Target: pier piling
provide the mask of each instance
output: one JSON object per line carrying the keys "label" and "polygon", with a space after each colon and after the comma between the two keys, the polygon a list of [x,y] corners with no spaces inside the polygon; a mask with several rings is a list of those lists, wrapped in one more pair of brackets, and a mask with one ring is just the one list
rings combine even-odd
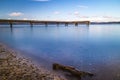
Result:
{"label": "pier piling", "polygon": [[68,23],[65,23],[65,26],[68,26]]}
{"label": "pier piling", "polygon": [[55,23],[58,25],[56,26],[59,26],[59,22]]}
{"label": "pier piling", "polygon": [[31,22],[30,21],[30,26],[33,27],[33,23]]}
{"label": "pier piling", "polygon": [[10,26],[11,29],[13,26],[12,22],[9,22]]}
{"label": "pier piling", "polygon": [[75,26],[78,26],[78,23],[75,23]]}

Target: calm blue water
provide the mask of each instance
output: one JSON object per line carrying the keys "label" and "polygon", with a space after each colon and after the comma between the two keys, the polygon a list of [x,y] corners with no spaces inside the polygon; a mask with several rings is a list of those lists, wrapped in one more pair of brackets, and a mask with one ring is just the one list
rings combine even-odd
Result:
{"label": "calm blue water", "polygon": [[93,80],[120,80],[120,24],[108,24],[104,25],[90,25],[89,27],[85,25],[83,25],[76,27],[74,25],[70,25],[66,28],[63,24],[58,27],[54,25],[49,25],[48,27],[42,26],[35,26],[32,28],[28,25],[14,25],[12,29],[9,28],[9,25],[3,26],[2,24],[0,27],[0,42],[4,43],[17,50],[25,52],[24,55],[26,55],[41,63],[44,62],[50,63],[50,64],[55,62],[60,63],[65,65],[69,65],[74,66],[74,67],[84,71],[89,71],[95,74],[96,75]]}

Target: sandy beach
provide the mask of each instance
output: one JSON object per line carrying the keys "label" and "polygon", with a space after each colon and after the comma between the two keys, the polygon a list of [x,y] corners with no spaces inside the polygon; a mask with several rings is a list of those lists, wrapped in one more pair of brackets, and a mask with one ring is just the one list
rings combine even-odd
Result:
{"label": "sandy beach", "polygon": [[0,43],[0,80],[66,80],[64,79],[60,76],[54,73],[49,71],[37,66],[28,59],[21,56],[18,56],[16,52],[11,49]]}

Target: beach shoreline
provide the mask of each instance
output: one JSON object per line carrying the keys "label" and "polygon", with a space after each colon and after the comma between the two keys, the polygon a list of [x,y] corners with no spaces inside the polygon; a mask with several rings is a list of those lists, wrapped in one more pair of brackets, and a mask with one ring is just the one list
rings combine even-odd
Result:
{"label": "beach shoreline", "polygon": [[0,44],[0,80],[66,80],[63,77],[51,71],[47,71],[49,70],[42,68],[44,67],[40,67],[39,65],[34,64],[34,62],[33,62],[29,59],[21,55],[14,50],[13,50],[9,47],[8,47],[5,45],[1,43]]}

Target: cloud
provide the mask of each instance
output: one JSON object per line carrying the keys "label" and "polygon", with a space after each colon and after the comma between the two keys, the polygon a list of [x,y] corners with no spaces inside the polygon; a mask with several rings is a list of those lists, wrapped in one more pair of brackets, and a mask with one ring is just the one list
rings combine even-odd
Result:
{"label": "cloud", "polygon": [[116,21],[120,21],[120,17],[108,16],[80,16],[79,15],[78,20],[88,20],[92,22],[103,22]]}
{"label": "cloud", "polygon": [[103,18],[113,18],[115,17],[109,16],[103,16]]}
{"label": "cloud", "polygon": [[54,14],[56,14],[56,15],[61,13],[59,11],[55,11]]}
{"label": "cloud", "polygon": [[120,17],[108,16],[101,16],[107,21],[120,21]]}
{"label": "cloud", "polygon": [[23,18],[23,20],[28,20],[28,18]]}
{"label": "cloud", "polygon": [[10,20],[12,18],[7,18]]}
{"label": "cloud", "polygon": [[80,12],[76,11],[75,10],[74,15],[79,15],[79,13]]}
{"label": "cloud", "polygon": [[89,18],[89,16],[80,16],[80,18]]}
{"label": "cloud", "polygon": [[13,12],[9,14],[9,16],[14,17],[16,17],[24,15],[23,13],[19,12]]}
{"label": "cloud", "polygon": [[87,9],[88,7],[89,6],[82,5],[78,5],[79,8],[82,8]]}
{"label": "cloud", "polygon": [[51,0],[32,0],[34,1],[45,2],[49,1]]}

